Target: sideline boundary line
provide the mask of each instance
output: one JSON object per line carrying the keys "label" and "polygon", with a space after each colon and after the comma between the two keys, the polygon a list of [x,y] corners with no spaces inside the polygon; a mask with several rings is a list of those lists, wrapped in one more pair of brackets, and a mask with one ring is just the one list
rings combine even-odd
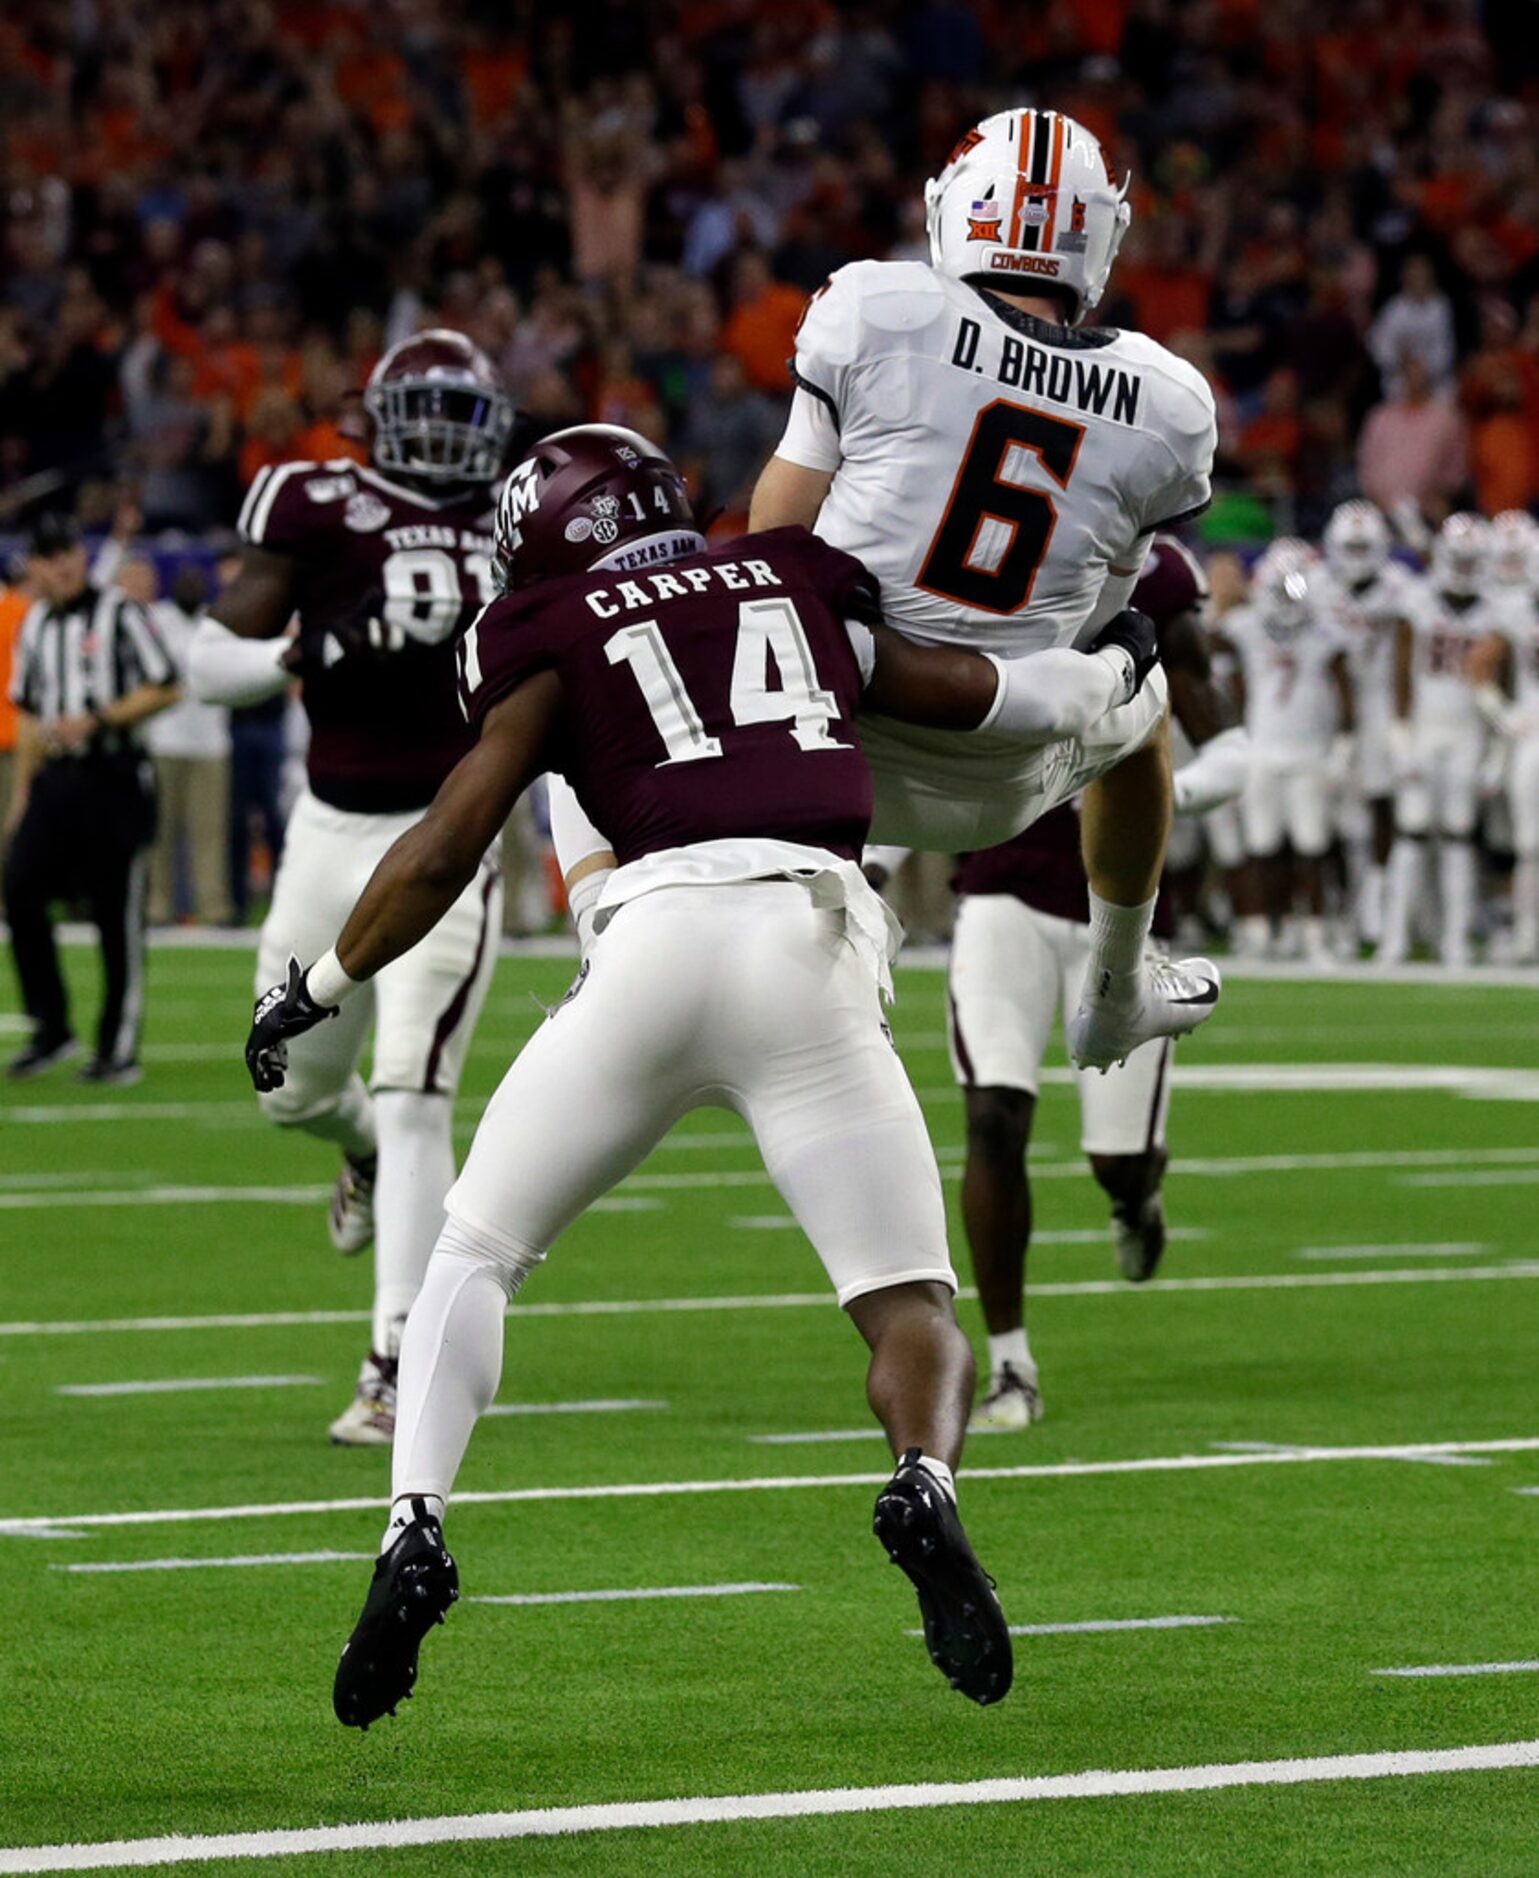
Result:
{"label": "sideline boundary line", "polygon": [[1062,1775],[625,1802],[255,1832],[0,1849],[0,1874],[22,1874],[188,1864],[220,1858],[274,1858],[314,1853],[552,1837],[580,1833],[743,1821],[860,1814],[959,1806],[1182,1793],[1254,1786],[1292,1786],[1318,1782],[1409,1777],[1539,1766],[1539,1739],[1437,1750],[1364,1753],[1167,1768],[1089,1771]]}
{"label": "sideline boundary line", "polygon": [[[1046,1479],[1196,1471],[1257,1466],[1368,1460],[1398,1461],[1417,1457],[1472,1453],[1527,1453],[1539,1451],[1539,1436],[1467,1441],[1331,1447],[1300,1446],[1265,1450],[966,1468],[968,1483],[986,1480]],[[887,1471],[673,1481],[604,1483],[472,1491],[454,1495],[455,1509],[478,1505],[585,1500],[655,1498],[712,1494],[885,1485],[891,1475]],[[258,1503],[208,1508],[181,1508],[70,1515],[0,1516],[0,1537],[19,1536],[42,1529],[77,1529],[227,1521],[238,1519],[378,1510],[389,1505],[388,1496],[362,1496],[323,1500]]]}

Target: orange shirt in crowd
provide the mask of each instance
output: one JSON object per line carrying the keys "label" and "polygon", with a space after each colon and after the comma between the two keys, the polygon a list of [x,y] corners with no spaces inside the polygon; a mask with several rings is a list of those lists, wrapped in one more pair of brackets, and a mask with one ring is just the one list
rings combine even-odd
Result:
{"label": "orange shirt in crowd", "polygon": [[721,347],[739,358],[748,380],[758,389],[778,396],[790,389],[788,362],[794,350],[795,336],[807,298],[798,288],[772,281],[756,299],[734,308],[721,332]]}
{"label": "orange shirt in crowd", "polygon": [[13,656],[22,621],[31,604],[31,596],[18,587],[4,585],[0,590],[0,751],[8,751],[14,748],[16,737],[16,711],[9,698]]}
{"label": "orange shirt in crowd", "polygon": [[1471,472],[1481,510],[1490,516],[1508,509],[1526,508],[1534,497],[1536,486],[1536,443],[1534,425],[1519,411],[1497,411],[1475,421],[1471,428],[1470,449]]}

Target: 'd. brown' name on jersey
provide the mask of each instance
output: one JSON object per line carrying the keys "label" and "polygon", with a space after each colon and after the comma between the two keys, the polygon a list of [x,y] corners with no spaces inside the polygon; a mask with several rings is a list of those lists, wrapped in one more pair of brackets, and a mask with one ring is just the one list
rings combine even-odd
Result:
{"label": "'d. brown' name on jersey", "polygon": [[[248,490],[238,525],[242,540],[257,548],[291,557],[296,567],[298,626],[305,649],[303,702],[312,728],[307,767],[312,791],[331,806],[366,813],[390,813],[424,808],[474,739],[456,695],[454,639],[493,596],[491,495],[483,488],[438,495],[387,479],[369,466],[343,459],[322,463],[297,461],[262,470]],[[404,639],[398,651],[345,651],[342,634],[372,606]]]}

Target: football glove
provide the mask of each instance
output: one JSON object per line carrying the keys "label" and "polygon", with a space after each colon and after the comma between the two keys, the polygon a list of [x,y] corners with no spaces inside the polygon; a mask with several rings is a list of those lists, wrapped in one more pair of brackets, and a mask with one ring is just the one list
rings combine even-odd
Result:
{"label": "football glove", "polygon": [[1120,648],[1128,654],[1133,663],[1133,676],[1129,698],[1136,696],[1151,671],[1158,662],[1158,648],[1154,623],[1148,615],[1134,608],[1128,608],[1118,613],[1102,627],[1085,650],[1094,653],[1110,648]]}
{"label": "football glove", "polygon": [[320,1006],[309,995],[305,972],[297,957],[290,957],[286,982],[272,987],[256,1001],[252,1026],[245,1048],[245,1060],[256,1091],[266,1094],[283,1086],[288,1061],[287,1040],[303,1034],[323,1021],[337,1015],[339,1006]]}
{"label": "football glove", "polygon": [[384,618],[386,599],[380,588],[369,591],[349,613],[319,629],[301,630],[280,662],[297,677],[322,673],[343,658],[380,660],[400,651],[407,642],[406,630]]}

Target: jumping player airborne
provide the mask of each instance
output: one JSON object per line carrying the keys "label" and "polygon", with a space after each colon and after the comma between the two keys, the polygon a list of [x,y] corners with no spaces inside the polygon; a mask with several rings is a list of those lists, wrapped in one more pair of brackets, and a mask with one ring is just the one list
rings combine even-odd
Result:
{"label": "jumping player airborne", "polygon": [[618,856],[596,907],[598,933],[572,992],[514,1063],[478,1128],[403,1342],[392,1517],[367,1601],[337,1673],[334,1701],[343,1722],[366,1726],[412,1690],[420,1639],[458,1594],[439,1524],[471,1432],[499,1385],[505,1306],[566,1227],[641,1160],[681,1116],[701,1105],[728,1105],[749,1120],[771,1173],[871,1351],[867,1392],[900,1464],[876,1505],[877,1536],[917,1586],[931,1656],[954,1685],[982,1704],[999,1700],[1011,1683],[1010,1641],[999,1606],[957,1520],[953,1483],[974,1382],[971,1351],[954,1318],[941,1186],[920,1110],[881,1021],[894,930],[857,864],[871,814],[871,778],[851,724],[858,707],[954,731],[1041,736],[1046,712],[1031,679],[1071,661],[1112,694],[1136,696],[1153,665],[1153,627],[1137,613],[1112,620],[1089,650],[1020,661],[910,643],[875,624],[875,585],[857,561],[793,527],[706,552],[674,465],[635,433],[595,425],[548,437],[511,474],[498,513],[498,572],[505,590],[460,641],[461,696],[480,738],[418,824],[387,853],[329,952],[318,946],[260,1001],[246,1056],[259,1089],[282,1089],[288,1045],[325,1032],[457,901],[521,789],[547,766],[564,774]]}
{"label": "jumping player airborne", "polygon": [[[242,566],[192,645],[191,678],[201,697],[228,704],[249,704],[283,689],[297,673],[311,729],[307,786],[290,819],[272,904],[258,944],[257,989],[272,982],[292,952],[312,957],[330,941],[381,855],[419,818],[472,739],[456,698],[453,638],[492,597],[492,484],[500,476],[515,411],[487,359],[461,334],[425,332],[391,349],[374,369],[364,399],[373,424],[371,464],[292,462],[260,472],[241,510]],[[287,1084],[261,1098],[269,1120],[336,1145],[344,1156],[329,1215],[333,1243],[346,1254],[376,1242],[372,1341],[352,1403],[330,1426],[335,1443],[387,1445],[393,1435],[398,1338],[442,1221],[442,1199],[454,1177],[451,1125],[454,1096],[494,963],[503,892],[490,842],[436,929],[351,1003],[342,1021],[296,1047]],[[372,1027],[374,1048],[367,1088],[358,1067]],[[283,636],[297,613],[298,639]]]}

